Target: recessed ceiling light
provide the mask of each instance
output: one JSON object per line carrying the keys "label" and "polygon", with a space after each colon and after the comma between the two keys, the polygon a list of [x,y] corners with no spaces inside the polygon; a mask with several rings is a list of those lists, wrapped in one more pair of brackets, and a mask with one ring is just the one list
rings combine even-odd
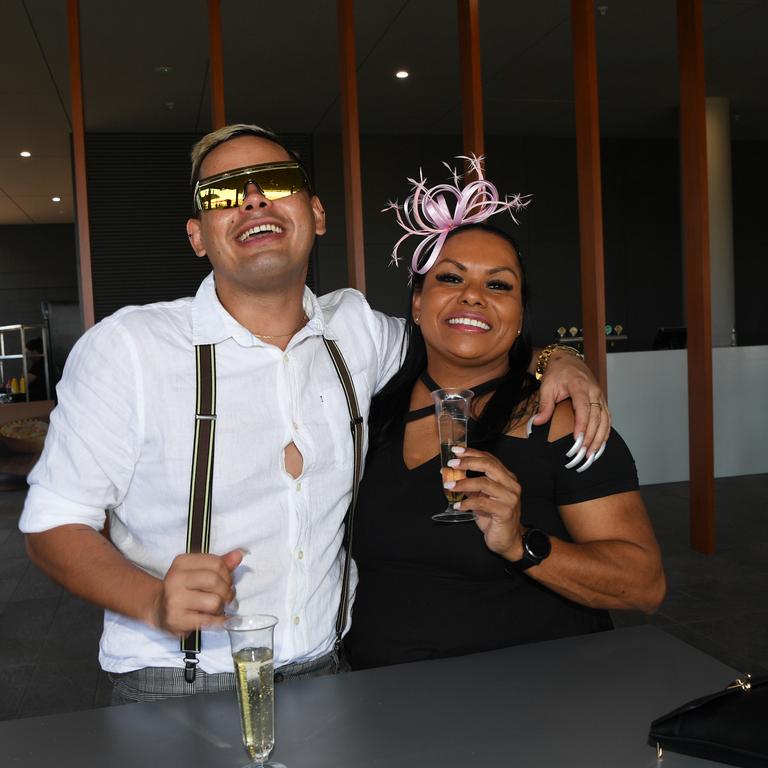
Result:
{"label": "recessed ceiling light", "polygon": [[409,77],[409,72],[405,70],[400,70],[395,73],[395,77],[399,79],[405,79]]}
{"label": "recessed ceiling light", "polygon": [[173,72],[173,67],[169,65],[159,65],[154,67],[154,71],[159,74],[165,75],[169,74]]}
{"label": "recessed ceiling light", "polygon": [[21,157],[26,158],[32,157],[31,156],[31,152],[24,150],[19,153]]}
{"label": "recessed ceiling light", "polygon": [[55,196],[51,198],[51,199],[53,203],[59,203],[61,202],[61,198],[59,196]]}

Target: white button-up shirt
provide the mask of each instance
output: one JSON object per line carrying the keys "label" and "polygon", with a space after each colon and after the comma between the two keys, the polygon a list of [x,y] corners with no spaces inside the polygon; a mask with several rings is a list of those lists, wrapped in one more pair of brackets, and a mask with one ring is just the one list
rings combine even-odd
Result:
{"label": "white button-up shirt", "polygon": [[[221,555],[240,546],[249,552],[234,573],[238,613],[271,613],[279,618],[275,639],[276,665],[318,657],[331,649],[340,596],[343,521],[351,496],[353,445],[344,393],[321,336],[337,340],[353,378],[362,415],[367,418],[371,397],[398,368],[402,338],[402,323],[371,310],[361,293],[346,288],[318,299],[306,288],[303,305],[309,320],[283,351],[258,339],[229,315],[217,299],[212,274],[203,282],[195,298],[123,309],[96,325],[79,340],[67,361],[42,458],[29,477],[30,488],[20,523],[23,532],[40,532],[63,524],[84,523],[100,531],[109,511],[113,541],[127,557],[160,578],[185,546],[195,415],[195,345],[216,343],[217,411],[210,552]],[[148,666],[183,666],[177,638],[107,610],[99,657],[104,669],[118,673]],[[225,631],[204,631],[200,667],[209,673],[233,669]],[[303,457],[303,472],[295,479],[284,468],[284,448],[293,441]]]}

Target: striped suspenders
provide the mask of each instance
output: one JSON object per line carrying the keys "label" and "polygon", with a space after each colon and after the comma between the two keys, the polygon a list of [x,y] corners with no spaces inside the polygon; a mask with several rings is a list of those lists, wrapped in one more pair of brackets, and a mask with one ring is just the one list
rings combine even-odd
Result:
{"label": "striped suspenders", "polygon": [[[193,459],[191,476],[186,547],[186,553],[208,553],[209,549],[216,412],[216,374],[214,345],[197,345],[196,350],[196,404]],[[185,679],[188,684],[194,682],[199,653],[202,645],[201,630],[196,629],[181,640],[181,649],[185,656]]]}
{"label": "striped suspenders", "polygon": [[[207,553],[209,548],[216,408],[215,345],[200,345],[196,347],[197,374],[194,446],[190,491],[186,549],[187,553]],[[344,546],[345,554],[339,610],[336,621],[336,649],[340,646],[348,609],[353,519],[362,469],[362,459],[364,435],[364,423],[360,412],[352,378],[336,342],[322,337],[344,391],[350,418],[350,427],[354,443],[354,459],[352,497],[345,518]],[[186,683],[194,683],[199,654],[202,647],[201,631],[197,629],[181,639],[181,650],[184,654]]]}
{"label": "striped suspenders", "polygon": [[349,506],[345,516],[345,525],[344,540],[345,554],[339,610],[336,622],[336,649],[340,647],[341,639],[345,624],[349,599],[349,585],[354,511],[356,506],[359,484],[362,471],[362,460],[364,433],[364,422],[360,413],[352,378],[336,342],[323,337],[325,345],[330,355],[345,394],[350,420],[350,427],[354,444],[354,460],[352,494]]}

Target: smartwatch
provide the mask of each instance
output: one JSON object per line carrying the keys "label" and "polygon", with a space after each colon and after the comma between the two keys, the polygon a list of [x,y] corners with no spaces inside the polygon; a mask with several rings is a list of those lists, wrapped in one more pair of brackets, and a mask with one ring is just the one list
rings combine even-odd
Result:
{"label": "smartwatch", "polygon": [[522,537],[523,555],[521,559],[513,562],[508,563],[508,568],[517,571],[523,571],[531,567],[539,564],[551,554],[551,542],[548,534],[541,530],[536,528],[527,529]]}

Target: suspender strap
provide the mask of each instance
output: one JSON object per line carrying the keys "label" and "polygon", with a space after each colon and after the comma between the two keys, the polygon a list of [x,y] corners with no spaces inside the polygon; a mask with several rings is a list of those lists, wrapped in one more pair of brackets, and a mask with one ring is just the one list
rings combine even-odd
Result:
{"label": "suspender strap", "polygon": [[[190,486],[186,553],[207,553],[209,549],[216,412],[216,377],[214,345],[197,345],[196,350],[196,408],[193,459]],[[181,640],[181,649],[185,656],[185,679],[189,684],[194,682],[198,657],[202,646],[200,629],[192,632]]]}
{"label": "suspender strap", "polygon": [[340,604],[336,622],[336,645],[339,646],[346,621],[349,601],[349,589],[351,562],[351,553],[354,515],[357,500],[359,483],[362,471],[362,460],[364,436],[364,421],[360,413],[352,378],[339,348],[335,341],[322,337],[330,355],[345,394],[350,418],[350,427],[354,443],[354,462],[352,496],[345,518],[345,528],[344,539],[345,553]]}

